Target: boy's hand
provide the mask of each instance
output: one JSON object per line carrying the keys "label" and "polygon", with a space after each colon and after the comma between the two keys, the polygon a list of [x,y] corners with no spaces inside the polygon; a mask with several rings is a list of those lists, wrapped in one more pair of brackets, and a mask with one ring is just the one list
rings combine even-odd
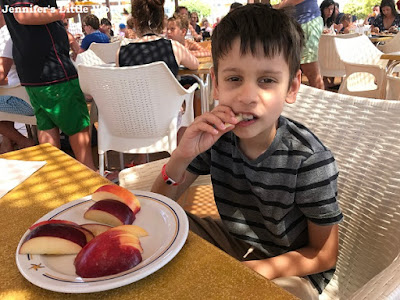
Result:
{"label": "boy's hand", "polygon": [[207,150],[225,133],[233,129],[238,122],[232,109],[226,106],[219,105],[211,112],[205,113],[195,119],[193,123],[187,128],[178,147],[175,151],[183,158],[191,160],[201,153]]}

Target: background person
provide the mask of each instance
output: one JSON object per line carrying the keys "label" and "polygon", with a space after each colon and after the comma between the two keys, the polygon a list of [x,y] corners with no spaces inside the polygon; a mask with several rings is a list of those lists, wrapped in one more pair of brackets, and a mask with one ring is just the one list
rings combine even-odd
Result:
{"label": "background person", "polygon": [[372,10],[372,13],[368,14],[364,21],[364,25],[372,25],[377,17],[378,16],[380,15],[380,7],[379,5],[375,5]]}
{"label": "background person", "polygon": [[[79,86],[77,71],[70,58],[68,37],[65,29],[61,21],[67,18],[74,17],[76,13],[66,12],[68,7],[73,7],[73,3],[62,9],[57,9],[55,1],[45,0],[38,3],[43,7],[54,7],[46,12],[5,12],[4,17],[14,45],[13,50],[13,57],[21,83],[26,89],[36,115],[39,143],[49,143],[60,148],[60,130],[69,136],[69,140],[76,159],[90,168],[96,170],[93,161],[89,130],[90,120],[85,98]],[[38,1],[32,0],[22,2],[18,0],[0,0],[1,7],[7,5],[13,7],[29,7],[37,5]]]}
{"label": "background person", "polygon": [[340,31],[342,27],[342,26],[339,21],[339,25],[335,24],[336,17],[335,2],[332,0],[325,0],[321,3],[320,7],[321,15],[323,19],[324,28],[323,31],[324,34],[334,34]]}
{"label": "background person", "polygon": [[[186,38],[189,39],[193,38],[195,41],[200,42],[202,39],[202,35],[197,33],[194,27],[190,24],[189,25],[189,26]],[[190,18],[190,14],[188,10],[185,6],[178,6],[174,13],[176,13],[185,15],[189,20]]]}
{"label": "background person", "polygon": [[323,30],[323,20],[321,16],[321,12],[318,6],[317,0],[286,0],[273,7],[280,9],[294,6],[295,10],[295,18],[301,26],[305,37],[305,44],[301,58],[301,69],[309,81],[309,85],[320,89],[324,89],[324,85],[322,77],[320,73],[318,61],[318,52],[319,40]]}
{"label": "background person", "polygon": [[85,16],[83,20],[83,28],[86,35],[81,44],[81,48],[80,52],[83,52],[87,50],[93,42],[98,43],[109,43],[110,41],[109,37],[105,34],[103,33],[99,30],[100,24],[99,19],[94,15],[90,14],[90,15]]}
{"label": "background person", "polygon": [[380,7],[381,15],[377,16],[371,28],[371,32],[379,33],[387,30],[390,32],[397,32],[400,25],[400,16],[396,10],[395,5],[393,0],[382,0]]}
{"label": "background person", "polygon": [[106,18],[102,18],[100,22],[100,24],[99,31],[107,35],[111,41],[111,37],[114,36],[114,33],[112,29],[112,25],[110,21]]}
{"label": "background person", "polygon": [[197,12],[194,12],[190,13],[190,24],[194,29],[196,33],[200,35],[201,33],[201,29],[199,25],[198,24],[199,20]]}
{"label": "background person", "polygon": [[344,14],[341,19],[341,23],[343,26],[343,27],[340,32],[341,33],[346,34],[351,33],[355,31],[356,26],[353,22],[352,19],[352,15],[350,14]]}

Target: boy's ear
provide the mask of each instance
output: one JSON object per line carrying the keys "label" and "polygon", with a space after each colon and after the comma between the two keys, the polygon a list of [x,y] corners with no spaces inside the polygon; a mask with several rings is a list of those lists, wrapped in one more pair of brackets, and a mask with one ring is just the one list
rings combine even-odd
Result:
{"label": "boy's ear", "polygon": [[213,66],[211,69],[211,74],[213,90],[213,97],[216,101],[217,100],[219,99],[219,95],[217,79],[215,72],[215,70]]}
{"label": "boy's ear", "polygon": [[301,70],[299,69],[293,79],[289,86],[289,87],[286,98],[286,102],[290,104],[295,102],[296,100],[297,94],[299,90],[301,82]]}

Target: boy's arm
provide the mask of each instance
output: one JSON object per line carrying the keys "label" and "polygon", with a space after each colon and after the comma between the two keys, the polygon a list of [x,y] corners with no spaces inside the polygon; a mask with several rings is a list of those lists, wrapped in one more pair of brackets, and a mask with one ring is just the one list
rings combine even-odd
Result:
{"label": "boy's arm", "polygon": [[189,50],[185,48],[185,46],[176,41],[172,40],[172,44],[173,50],[176,60],[179,66],[181,64],[187,68],[192,70],[196,70],[200,64],[195,56],[191,54]]}
{"label": "boy's arm", "polygon": [[[203,114],[195,119],[193,123],[187,128],[177,148],[172,154],[166,166],[165,170],[168,177],[181,184],[175,186],[167,185],[161,175],[158,176],[153,186],[151,191],[165,195],[173,199],[177,199],[191,184],[198,176],[193,174],[185,170],[193,159],[210,148],[223,134],[233,129],[238,122],[232,110],[228,107],[223,105],[219,105],[211,112]],[[225,123],[234,124],[226,128]]]}
{"label": "boy's arm", "polygon": [[33,6],[33,12],[21,12],[17,13],[17,12],[13,13],[15,20],[19,23],[23,25],[43,25],[47,24],[67,18],[75,17],[77,13],[68,12],[72,10],[74,3],[69,3],[68,5],[60,9],[44,7],[40,7],[36,5]]}
{"label": "boy's arm", "polygon": [[308,230],[309,242],[307,246],[272,258],[261,260],[255,260],[243,262],[244,264],[265,277],[271,280],[279,277],[296,276],[304,276],[321,272],[328,270],[335,266],[337,260],[338,250],[338,225],[321,226],[308,221]]}
{"label": "boy's arm", "polygon": [[8,83],[7,76],[11,67],[13,63],[13,59],[6,57],[0,57],[0,85],[7,85]]}

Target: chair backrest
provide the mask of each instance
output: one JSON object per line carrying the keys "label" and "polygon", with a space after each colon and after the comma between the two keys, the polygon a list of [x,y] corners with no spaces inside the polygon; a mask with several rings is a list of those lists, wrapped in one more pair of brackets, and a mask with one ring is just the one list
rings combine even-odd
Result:
{"label": "chair backrest", "polygon": [[318,52],[318,58],[320,70],[322,76],[333,77],[343,77],[345,74],[345,67],[338,54],[336,48],[334,41],[337,38],[342,38],[344,39],[359,36],[356,32],[351,34],[342,34],[336,35],[326,34],[322,34],[320,38]]}
{"label": "chair backrest", "polygon": [[365,64],[378,64],[380,61],[380,57],[382,54],[382,52],[376,48],[366,35],[361,35],[349,38],[341,39],[334,39],[336,47],[337,52],[341,60],[345,62]]}
{"label": "chair backrest", "polygon": [[378,45],[377,48],[384,53],[395,52],[400,51],[400,34],[396,34],[393,38],[387,41],[382,45]]}
{"label": "chair backrest", "polygon": [[116,58],[117,52],[120,47],[120,41],[115,41],[117,42],[107,43],[91,43],[88,50],[92,50],[98,57],[106,63],[114,63],[116,62]]}
{"label": "chair backrest", "polygon": [[373,277],[391,264],[400,251],[400,142],[400,101],[380,100],[350,96],[320,90],[302,85],[296,103],[285,106],[283,115],[300,122],[309,128],[332,152],[337,162],[339,170],[338,189],[338,199],[345,218],[340,227],[340,249],[336,272],[333,279],[323,293],[324,299],[347,299]]}
{"label": "chair backrest", "polygon": [[79,54],[78,53],[76,60],[75,59],[75,64],[76,66],[80,64],[82,64],[90,66],[97,65],[101,65],[106,64],[106,62],[102,60],[99,56],[97,56],[95,52],[89,49]]}
{"label": "chair backrest", "polygon": [[[156,62],[151,64],[129,67],[107,67],[78,65],[78,72],[82,90],[93,97],[97,105],[99,113],[99,120],[98,139],[99,149],[133,153],[167,151],[172,152],[176,145],[177,117],[183,102],[187,100],[185,115],[190,114],[193,121],[193,95],[196,84],[188,91],[181,86],[164,62]],[[165,137],[168,141],[155,145],[151,150],[141,151],[136,149],[143,147],[147,147]]]}

